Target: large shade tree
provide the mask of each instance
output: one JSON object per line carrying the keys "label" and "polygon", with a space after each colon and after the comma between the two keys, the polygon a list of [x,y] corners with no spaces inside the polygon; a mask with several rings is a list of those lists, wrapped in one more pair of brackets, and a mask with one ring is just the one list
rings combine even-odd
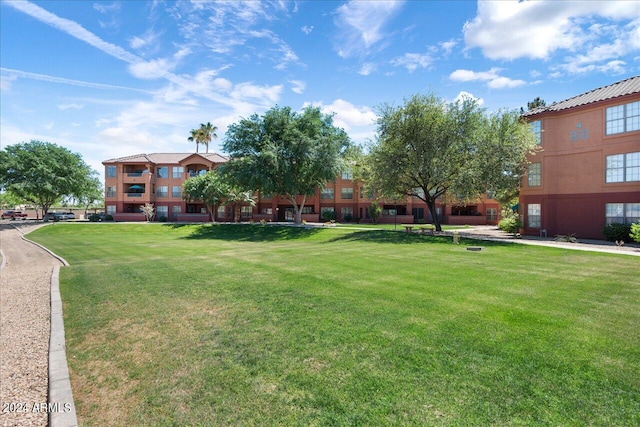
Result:
{"label": "large shade tree", "polygon": [[399,106],[384,105],[380,107],[377,123],[377,139],[368,157],[370,164],[370,183],[380,194],[392,197],[398,194],[417,197],[426,203],[432,215],[436,229],[440,232],[441,226],[436,210],[436,200],[446,195],[459,201],[472,200],[488,190],[500,191],[506,188],[516,187],[526,168],[526,156],[536,145],[530,128],[515,111],[502,111],[489,115],[471,98],[449,104],[433,94],[412,96]]}
{"label": "large shade tree", "polygon": [[203,202],[213,221],[215,218],[215,208],[222,203],[223,199],[227,196],[229,186],[225,181],[217,170],[213,170],[202,175],[198,175],[188,179],[184,182],[182,196],[185,201],[190,202]]}
{"label": "large shade tree", "polygon": [[276,194],[288,198],[294,208],[295,222],[300,223],[303,208],[308,197],[313,196],[318,187],[323,187],[328,181],[333,180],[343,167],[342,153],[350,144],[349,138],[344,130],[333,125],[333,116],[323,114],[319,108],[308,107],[301,112],[294,112],[288,107],[275,106],[262,116],[254,115],[230,126],[227,131],[223,150],[231,156],[225,167],[240,187],[268,194]]}
{"label": "large shade tree", "polygon": [[65,148],[49,142],[33,140],[31,142],[6,146],[0,153],[0,185],[20,199],[32,203],[41,209],[45,215],[50,207],[64,198],[71,198],[82,199],[89,194],[99,191],[95,187],[100,185],[99,181],[95,179],[95,172],[85,163],[80,155],[72,152]]}

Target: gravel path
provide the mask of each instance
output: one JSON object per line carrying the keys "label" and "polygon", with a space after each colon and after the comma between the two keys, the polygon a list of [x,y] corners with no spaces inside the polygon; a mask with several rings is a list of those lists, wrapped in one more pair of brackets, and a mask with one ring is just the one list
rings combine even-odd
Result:
{"label": "gravel path", "polygon": [[50,325],[50,280],[55,265],[62,265],[59,261],[44,250],[33,244],[21,239],[22,231],[29,231],[42,224],[18,224],[19,230],[11,224],[2,223],[0,227],[0,247],[2,251],[4,267],[0,274],[0,403],[0,425],[5,426],[48,426],[48,416],[46,408],[48,397],[48,368]]}

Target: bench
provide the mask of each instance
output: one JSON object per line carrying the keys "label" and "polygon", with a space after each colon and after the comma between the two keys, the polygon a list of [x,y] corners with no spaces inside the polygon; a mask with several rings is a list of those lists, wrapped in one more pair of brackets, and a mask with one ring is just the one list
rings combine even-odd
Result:
{"label": "bench", "polygon": [[421,226],[420,229],[420,233],[423,234],[427,234],[434,235],[435,230],[435,226],[431,225],[427,226]]}

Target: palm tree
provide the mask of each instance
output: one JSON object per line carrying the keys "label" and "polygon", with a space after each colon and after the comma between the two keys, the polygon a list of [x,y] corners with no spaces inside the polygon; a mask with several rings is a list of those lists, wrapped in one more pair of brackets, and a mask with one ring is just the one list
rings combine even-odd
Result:
{"label": "palm tree", "polygon": [[198,153],[198,150],[199,144],[203,142],[202,135],[202,127],[198,129],[193,129],[189,132],[191,136],[188,137],[188,141],[192,142],[196,141],[196,153]]}
{"label": "palm tree", "polygon": [[217,126],[212,125],[209,121],[205,124],[200,124],[200,130],[202,133],[202,138],[201,143],[205,144],[206,148],[206,153],[208,153],[209,144],[212,140],[212,138],[215,139],[218,137],[216,133],[218,129]]}

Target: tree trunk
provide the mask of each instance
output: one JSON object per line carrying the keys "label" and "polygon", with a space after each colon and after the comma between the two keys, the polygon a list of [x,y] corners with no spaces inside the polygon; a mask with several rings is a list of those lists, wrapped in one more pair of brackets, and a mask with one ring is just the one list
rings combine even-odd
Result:
{"label": "tree trunk", "polygon": [[426,203],[428,207],[432,217],[435,228],[435,231],[441,232],[442,228],[440,222],[438,218],[436,207],[435,198],[429,198],[431,197],[427,198]]}

